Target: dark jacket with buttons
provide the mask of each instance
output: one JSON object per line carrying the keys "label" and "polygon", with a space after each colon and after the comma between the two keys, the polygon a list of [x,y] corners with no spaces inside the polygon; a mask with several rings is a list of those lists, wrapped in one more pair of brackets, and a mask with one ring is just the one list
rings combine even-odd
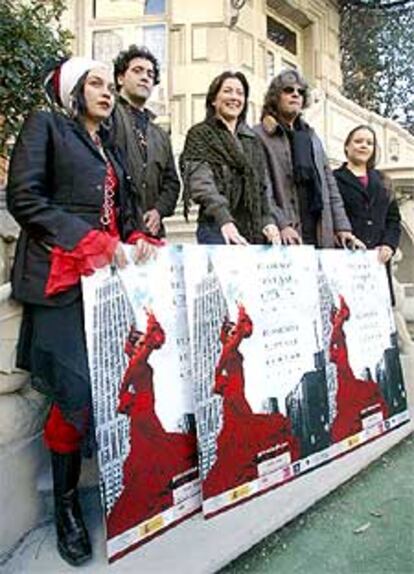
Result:
{"label": "dark jacket with buttons", "polygon": [[[81,292],[78,286],[51,297],[45,297],[44,293],[49,271],[50,250],[56,245],[68,251],[74,249],[79,241],[91,230],[100,228],[100,218],[104,197],[104,184],[106,172],[106,163],[98,149],[82,126],[62,115],[54,112],[36,112],[26,121],[14,147],[10,165],[7,193],[7,207],[22,228],[17,246],[12,278],[13,296],[21,302],[54,306],[63,306],[75,300]],[[106,153],[114,167],[119,181],[117,196],[117,222],[122,240],[126,240],[133,230],[143,229],[142,217],[130,191],[126,173],[118,157],[106,149]]]}
{"label": "dark jacket with buttons", "polygon": [[[276,216],[278,226],[282,229],[289,225],[301,231],[300,211],[298,194],[294,178],[291,148],[288,137],[282,128],[272,116],[266,116],[261,124],[257,125],[254,129],[263,145],[267,162],[267,166],[272,185],[273,195],[276,205],[282,209],[284,217]],[[321,141],[313,129],[301,119],[302,129],[310,130],[315,166],[320,178],[322,192],[323,210],[317,225],[318,247],[334,247],[334,236],[337,231],[351,231],[351,226],[345,212],[342,199],[340,195],[325,152]]]}
{"label": "dark jacket with buttons", "polygon": [[[150,117],[146,133],[146,157],[138,143],[131,116],[128,110],[128,103],[120,98],[115,107],[113,118],[112,136],[116,145],[120,148],[126,160],[129,174],[132,178],[133,188],[143,213],[154,208],[158,211],[161,219],[173,215],[180,192],[180,184],[175,166],[171,144],[168,136],[163,129],[153,123],[154,115],[146,109]],[[162,222],[159,237],[165,236],[165,231]]]}
{"label": "dark jacket with buttons", "polygon": [[354,234],[365,243],[368,248],[373,248],[379,245],[387,245],[395,251],[398,246],[401,234],[400,213],[397,203],[382,174],[376,170],[368,170],[369,183],[366,189],[359,180],[348,168],[344,165],[333,172],[343,199],[346,211],[351,223]]}

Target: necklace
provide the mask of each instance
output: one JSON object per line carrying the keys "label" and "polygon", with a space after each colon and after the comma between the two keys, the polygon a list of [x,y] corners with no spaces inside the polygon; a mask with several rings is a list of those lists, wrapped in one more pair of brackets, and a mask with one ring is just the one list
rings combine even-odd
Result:
{"label": "necklace", "polygon": [[113,166],[106,156],[101,139],[96,132],[92,137],[92,139],[105,161],[106,166],[106,170],[104,184],[104,197],[100,219],[100,223],[105,227],[109,227],[114,217],[114,200],[117,183],[117,178]]}
{"label": "necklace", "polygon": [[148,142],[146,133],[147,119],[144,111],[135,110],[132,106],[128,106],[128,110],[130,115],[131,120],[132,130],[136,138],[138,145],[142,151],[143,154],[146,158]]}
{"label": "necklace", "polygon": [[116,174],[112,165],[108,160],[106,166],[106,170],[104,186],[104,198],[100,220],[101,224],[105,227],[108,227],[114,219],[115,215],[114,209],[115,205],[114,200],[117,183],[117,179]]}
{"label": "necklace", "polygon": [[134,134],[135,134],[139,145],[146,150],[147,146],[147,139],[146,135],[142,132],[142,130],[135,126],[133,128]]}

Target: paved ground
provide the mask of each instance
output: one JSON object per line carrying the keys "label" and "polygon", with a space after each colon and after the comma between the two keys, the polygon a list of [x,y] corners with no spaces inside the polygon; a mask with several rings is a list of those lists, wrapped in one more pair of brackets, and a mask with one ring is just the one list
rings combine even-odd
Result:
{"label": "paved ground", "polygon": [[[252,550],[222,570],[221,574],[237,574],[245,572],[261,574],[414,574],[414,435],[410,436],[346,484],[338,489],[290,524],[267,538]],[[94,559],[83,567],[75,570],[60,559],[56,552],[51,499],[50,495],[46,497],[47,512],[45,521],[32,531],[6,556],[0,556],[0,574],[69,574],[77,571],[94,574],[150,574],[137,566],[137,554],[133,553],[109,568],[105,561],[104,540],[98,494],[95,488],[83,492],[83,505],[94,548]],[[184,574],[176,569],[173,561],[168,568],[151,570],[159,574]],[[194,568],[190,574],[198,574]],[[144,546],[139,555],[145,552]]]}
{"label": "paved ground", "polygon": [[369,467],[293,522],[269,537],[223,570],[221,574],[237,574],[245,572],[261,574],[414,574],[414,436],[412,435]]}

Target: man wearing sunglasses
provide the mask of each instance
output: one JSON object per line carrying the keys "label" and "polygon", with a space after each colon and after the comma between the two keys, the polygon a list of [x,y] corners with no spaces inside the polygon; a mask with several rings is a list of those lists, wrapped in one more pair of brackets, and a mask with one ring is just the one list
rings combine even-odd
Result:
{"label": "man wearing sunglasses", "polygon": [[274,202],[282,209],[275,211],[275,217],[284,244],[310,244],[320,247],[332,247],[336,245],[353,248],[365,247],[352,233],[350,224],[345,212],[342,200],[332,173],[321,141],[313,129],[302,119],[302,111],[307,107],[309,100],[309,91],[307,83],[296,70],[284,70],[272,80],[264,99],[261,122],[255,129],[264,147],[269,175],[271,180]]}

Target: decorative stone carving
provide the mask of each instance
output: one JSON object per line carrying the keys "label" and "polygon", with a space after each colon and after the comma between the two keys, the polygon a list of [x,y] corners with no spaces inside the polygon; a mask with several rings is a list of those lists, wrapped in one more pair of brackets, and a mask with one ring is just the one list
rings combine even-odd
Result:
{"label": "decorative stone carving", "polygon": [[[10,282],[0,286],[0,372],[10,374],[15,371],[16,345],[21,321],[22,307],[10,298],[11,290]],[[1,394],[1,386],[0,391]]]}
{"label": "decorative stone carving", "polygon": [[393,162],[398,162],[400,157],[400,145],[398,139],[395,137],[393,137],[389,139],[388,150],[389,160]]}
{"label": "decorative stone carving", "polygon": [[0,185],[0,286],[9,280],[10,272],[10,265],[15,243],[17,239],[19,231],[19,227],[6,208],[5,185]]}
{"label": "decorative stone carving", "polygon": [[28,373],[24,372],[24,371],[7,374],[0,371],[0,396],[18,391],[26,385],[28,381]]}
{"label": "decorative stone carving", "polygon": [[239,18],[240,11],[244,6],[245,5],[247,0],[229,0],[230,16],[229,28],[233,28],[237,23]]}

